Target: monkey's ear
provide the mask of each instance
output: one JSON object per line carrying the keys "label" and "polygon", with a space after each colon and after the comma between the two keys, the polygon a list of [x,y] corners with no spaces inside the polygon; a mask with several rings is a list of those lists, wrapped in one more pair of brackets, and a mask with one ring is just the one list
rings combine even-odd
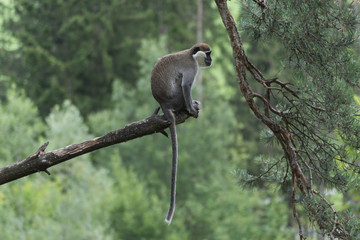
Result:
{"label": "monkey's ear", "polygon": [[193,55],[197,53],[199,50],[200,52],[200,47],[196,46],[198,47],[194,47],[193,54]]}

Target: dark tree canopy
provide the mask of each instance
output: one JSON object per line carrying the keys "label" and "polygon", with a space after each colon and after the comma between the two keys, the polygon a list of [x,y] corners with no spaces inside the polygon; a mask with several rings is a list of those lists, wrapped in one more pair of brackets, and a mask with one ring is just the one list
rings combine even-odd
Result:
{"label": "dark tree canopy", "polygon": [[[17,51],[6,56],[7,60],[2,63],[16,73],[14,79],[18,86],[26,89],[27,95],[31,97],[39,108],[41,113],[45,116],[55,104],[59,104],[66,99],[71,99],[80,109],[84,115],[110,106],[111,87],[114,81],[120,79],[133,86],[139,77],[138,64],[144,56],[138,51],[144,38],[155,38],[161,34],[172,36],[175,35],[178,41],[170,44],[170,51],[184,49],[193,44],[195,37],[188,34],[189,30],[195,32],[195,26],[187,23],[196,20],[196,15],[192,14],[190,10],[184,11],[183,7],[191,5],[183,2],[138,0],[130,2],[126,1],[68,1],[36,0],[31,2],[20,0],[14,4],[17,17],[6,22],[5,26],[21,42],[21,46]],[[215,16],[206,14],[208,20]],[[175,12],[181,7],[181,11]]]}

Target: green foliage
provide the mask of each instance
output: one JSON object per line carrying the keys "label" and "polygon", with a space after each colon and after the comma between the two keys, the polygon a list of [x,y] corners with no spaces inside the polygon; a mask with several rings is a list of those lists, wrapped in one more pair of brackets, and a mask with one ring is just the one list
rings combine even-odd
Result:
{"label": "green foliage", "polygon": [[37,140],[44,129],[44,125],[38,116],[38,110],[30,100],[24,96],[24,91],[17,89],[14,85],[6,92],[6,99],[0,106],[0,147],[1,145],[0,154],[0,159],[5,163],[9,163],[21,160],[28,156],[31,153],[35,152],[38,147]]}
{"label": "green foliage", "polygon": [[[121,77],[130,82],[136,77],[136,69],[132,67],[136,64],[137,57],[128,57],[133,55],[139,43],[136,39],[142,31],[133,32],[141,26],[145,29],[154,28],[154,24],[146,19],[152,18],[153,14],[146,1],[138,0],[142,5],[129,7],[129,3],[125,1],[98,2],[60,1],[16,1],[14,5],[18,19],[9,19],[4,26],[12,31],[21,44],[19,60],[14,67],[23,69],[23,73],[18,72],[19,78],[15,79],[20,86],[27,89],[27,93],[40,108],[42,114],[46,114],[53,105],[61,103],[65,98],[71,99],[85,114],[91,110],[98,110],[108,105],[111,84],[114,77]],[[125,36],[132,35],[133,39],[129,41]],[[149,11],[139,11],[139,9],[149,9]]]}
{"label": "green foliage", "polygon": [[[2,186],[0,190],[0,239],[7,239],[89,239],[112,239],[112,235],[108,228],[109,214],[111,209],[112,191],[112,181],[108,177],[106,171],[100,168],[94,168],[90,161],[77,160],[70,164],[66,163],[49,171],[53,173],[50,177],[38,174]],[[41,134],[46,129],[39,116],[37,110],[29,99],[25,97],[23,93],[13,86],[8,92],[6,101],[0,105],[1,147],[1,157],[2,165],[22,159],[33,153],[39,145],[39,139],[43,140]],[[78,110],[67,101],[62,108],[56,107],[48,119],[47,133],[56,146],[64,146],[71,141],[88,138],[87,129],[82,121]]]}
{"label": "green foliage", "polygon": [[115,201],[116,206],[112,211],[112,226],[119,240],[120,239],[187,239],[187,232],[181,222],[181,216],[179,216],[178,221],[169,228],[162,220],[164,219],[165,208],[167,201],[161,200],[155,195],[149,191],[145,183],[138,178],[136,174],[132,169],[128,169],[122,164],[118,154],[114,153],[111,158],[112,167],[116,181],[115,190],[116,194]]}
{"label": "green foliage", "polygon": [[[195,40],[195,34],[188,34],[195,31],[196,16],[194,13],[191,0],[179,2],[158,0],[151,1],[145,0],[134,0],[130,2],[122,0],[99,2],[95,0],[87,1],[68,1],[36,0],[32,1],[20,0],[7,5],[7,10],[0,11],[4,14],[2,25],[7,34],[0,38],[0,43],[3,38],[5,43],[18,41],[17,48],[6,48],[5,52],[0,52],[0,62],[4,68],[5,75],[11,76],[21,88],[25,88],[27,93],[39,108],[42,116],[46,116],[53,106],[69,99],[78,107],[83,115],[109,107],[111,92],[111,87],[114,80],[119,79],[133,86],[139,77],[138,64],[146,54],[138,51],[142,40],[151,37],[158,37],[160,32],[178,40],[169,44],[171,52],[191,46]],[[206,19],[212,19],[217,15],[211,14],[206,14]],[[204,2],[204,7],[211,4]]]}
{"label": "green foliage", "polygon": [[[348,159],[347,147],[358,149],[360,143],[357,138],[360,128],[359,118],[355,117],[358,109],[353,98],[354,92],[353,86],[359,86],[359,64],[355,60],[356,56],[351,48],[356,31],[355,27],[356,23],[354,10],[345,4],[328,1],[296,1],[298,2],[269,3],[268,10],[262,15],[260,8],[252,6],[255,12],[259,17],[253,22],[244,22],[244,29],[252,31],[254,36],[267,40],[271,38],[280,41],[288,52],[288,62],[287,67],[297,72],[289,81],[297,85],[297,98],[281,104],[281,99],[276,107],[286,114],[283,119],[278,119],[288,126],[303,148],[315,156],[316,160],[325,171],[335,170],[337,165],[327,159],[336,159],[351,163],[353,159]],[[334,171],[333,176],[340,174]],[[340,136],[341,142],[336,138]],[[302,126],[303,122],[308,124]]]}
{"label": "green foliage", "polygon": [[[56,149],[70,144],[80,142],[92,138],[92,137],[89,133],[88,127],[85,125],[83,120],[78,109],[68,100],[66,100],[61,107],[59,105],[55,105],[51,112],[45,121],[46,121],[48,128],[46,132],[46,138],[52,143],[48,146],[52,149]],[[66,129],[66,131],[63,130]]]}
{"label": "green foliage", "polygon": [[[285,72],[279,75],[281,81],[293,84],[290,91],[285,91],[283,86],[271,97],[281,115],[272,117],[284,127],[292,136],[293,145],[297,150],[297,160],[304,172],[304,176],[320,190],[324,185],[329,188],[335,188],[341,191],[347,191],[350,186],[358,187],[360,182],[358,174],[358,158],[360,122],[357,116],[359,108],[353,97],[356,93],[360,85],[359,78],[360,69],[356,48],[353,44],[357,38],[358,31],[357,6],[353,3],[349,4],[345,1],[320,1],[275,1],[266,3],[266,9],[262,8],[253,1],[249,1],[245,13],[247,17],[243,19],[242,26],[251,36],[259,41],[281,43],[286,53],[282,55]],[[350,236],[355,239],[358,233],[351,230],[356,226],[347,224],[347,217],[335,219],[333,210],[325,198],[316,199],[309,197],[303,199],[303,205],[310,219],[315,222],[325,234],[331,235],[337,233],[343,234],[341,238],[352,232]],[[262,180],[273,182],[285,182],[289,176],[288,167],[274,159],[267,163],[267,168],[263,169],[259,177],[254,177],[241,170],[239,174],[246,183]],[[334,224],[336,220],[344,222]]]}

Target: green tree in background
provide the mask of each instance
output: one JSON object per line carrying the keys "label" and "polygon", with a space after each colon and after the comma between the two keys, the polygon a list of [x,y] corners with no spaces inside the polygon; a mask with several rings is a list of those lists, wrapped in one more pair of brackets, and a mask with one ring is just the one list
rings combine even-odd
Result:
{"label": "green tree in background", "polygon": [[[28,240],[51,239],[103,239],[109,240],[113,238],[109,227],[109,214],[111,207],[112,180],[107,177],[107,172],[103,169],[93,167],[87,155],[78,161],[66,163],[58,168],[54,168],[50,177],[40,174],[2,186],[0,190],[0,239],[24,239]],[[42,132],[47,128],[48,136],[56,145],[65,145],[69,142],[88,137],[89,135],[77,109],[67,101],[62,108],[55,107],[48,119],[52,122],[46,127],[42,122],[34,105],[22,92],[14,87],[8,90],[6,103],[0,105],[0,126],[1,130],[0,141],[2,147],[0,153],[2,163],[7,162],[13,162],[15,157],[18,161],[33,151],[32,146],[38,145],[39,140],[43,141]],[[58,131],[64,129],[64,122],[68,131]],[[77,134],[71,136],[72,132]]]}
{"label": "green tree in background", "polygon": [[[132,8],[121,7],[123,1],[102,2],[96,1],[89,2],[69,1],[42,1],[33,2],[23,1],[16,1],[14,5],[18,19],[7,24],[21,44],[19,51],[17,67],[21,70],[17,82],[19,86],[25,88],[28,94],[40,108],[41,113],[47,113],[54,104],[61,103],[66,97],[75,102],[84,112],[100,109],[107,105],[112,79],[121,72],[126,79],[134,79],[134,72],[123,70],[134,64],[135,58],[127,58],[129,49],[136,47],[136,41],[129,42],[124,39],[128,30],[141,22],[146,25],[148,21],[144,21],[147,14]],[[135,19],[130,26],[124,23],[128,17]],[[124,62],[124,58],[129,60]]]}
{"label": "green tree in background", "polygon": [[12,85],[6,93],[6,101],[0,105],[0,143],[1,147],[0,152],[0,159],[6,163],[18,161],[27,157],[28,153],[34,151],[31,145],[36,142],[43,132],[45,127],[38,115],[38,110],[31,100],[25,97],[24,91],[19,89]]}
{"label": "green tree in background", "polygon": [[[0,63],[4,63],[6,73],[13,76],[19,87],[26,89],[26,93],[40,109],[40,113],[45,116],[55,104],[59,104],[65,99],[69,99],[76,104],[83,114],[109,107],[111,88],[114,79],[120,79],[131,84],[135,83],[139,76],[137,64],[146,54],[137,51],[140,46],[141,39],[157,36],[161,33],[173,36],[177,41],[171,43],[170,52],[191,46],[196,38],[188,33],[195,32],[195,26],[190,23],[196,19],[190,6],[188,12],[183,10],[184,6],[189,6],[191,1],[187,0],[188,4],[184,2],[135,0],[131,2],[122,0],[116,1],[62,1],[40,0],[31,1],[21,0],[12,2],[15,12],[12,17],[6,17],[3,25],[8,33],[12,33],[19,43],[19,49],[5,51]],[[183,9],[176,13],[175,9]],[[208,15],[207,19],[216,15]],[[11,10],[3,12],[11,13]]]}

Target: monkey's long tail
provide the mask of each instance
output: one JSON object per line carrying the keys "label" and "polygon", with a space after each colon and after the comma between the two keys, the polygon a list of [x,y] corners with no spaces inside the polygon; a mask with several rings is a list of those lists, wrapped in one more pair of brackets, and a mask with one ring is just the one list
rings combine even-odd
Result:
{"label": "monkey's long tail", "polygon": [[176,187],[177,166],[178,160],[178,151],[177,146],[178,146],[176,130],[176,126],[174,113],[171,111],[169,111],[169,115],[171,123],[170,127],[170,131],[172,144],[172,171],[171,188],[171,192],[170,205],[167,216],[165,220],[169,225],[171,222],[174,214],[175,208]]}

